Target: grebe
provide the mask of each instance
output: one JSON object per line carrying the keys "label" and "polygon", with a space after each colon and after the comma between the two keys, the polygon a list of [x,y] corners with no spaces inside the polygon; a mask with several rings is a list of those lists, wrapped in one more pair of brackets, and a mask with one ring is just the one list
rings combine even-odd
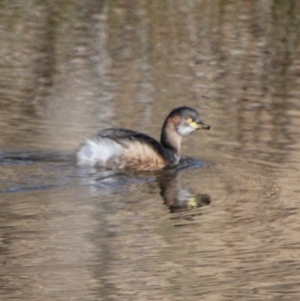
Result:
{"label": "grebe", "polygon": [[100,131],[93,139],[88,139],[84,142],[76,153],[77,159],[77,164],[80,166],[103,167],[111,169],[121,169],[126,168],[147,171],[159,170],[165,167],[173,166],[178,164],[180,157],[179,153],[182,137],[185,136],[198,129],[210,129],[211,127],[202,122],[197,111],[191,108],[183,106],[175,109],[168,115],[162,127],[160,143],[148,135],[134,131],[125,129],[107,129]]}

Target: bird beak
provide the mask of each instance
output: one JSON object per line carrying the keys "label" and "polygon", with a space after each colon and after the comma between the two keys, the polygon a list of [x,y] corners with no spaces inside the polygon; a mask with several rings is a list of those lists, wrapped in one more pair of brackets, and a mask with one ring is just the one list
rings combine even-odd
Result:
{"label": "bird beak", "polygon": [[192,122],[191,124],[194,128],[198,130],[201,129],[210,130],[212,127],[209,125],[205,124],[201,121],[197,122]]}

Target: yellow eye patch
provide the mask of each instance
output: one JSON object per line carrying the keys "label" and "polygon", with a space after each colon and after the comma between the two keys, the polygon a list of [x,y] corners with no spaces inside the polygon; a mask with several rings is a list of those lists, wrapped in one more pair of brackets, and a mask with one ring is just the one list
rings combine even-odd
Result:
{"label": "yellow eye patch", "polygon": [[192,118],[188,118],[186,121],[195,129],[199,129],[199,124],[198,126],[197,122],[195,122]]}

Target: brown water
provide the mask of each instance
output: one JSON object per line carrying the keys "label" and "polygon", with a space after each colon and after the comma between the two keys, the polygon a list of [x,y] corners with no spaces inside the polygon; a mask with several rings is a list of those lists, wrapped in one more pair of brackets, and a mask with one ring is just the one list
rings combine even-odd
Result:
{"label": "brown water", "polygon": [[[300,94],[299,1],[213,1],[209,0],[181,1],[95,1],[27,1],[0,1],[0,128],[1,156],[13,152],[25,157],[32,152],[42,154],[43,160],[2,160],[0,164],[0,300],[183,300],[300,300],[300,188],[299,184],[300,156]],[[189,161],[190,167],[162,174],[131,174],[79,169],[69,160],[51,160],[57,156],[73,153],[83,139],[100,129],[115,126],[139,130],[158,138],[162,122],[172,108],[185,104],[197,109],[205,122],[213,126],[214,130],[194,133],[183,142],[182,155],[195,159]]]}

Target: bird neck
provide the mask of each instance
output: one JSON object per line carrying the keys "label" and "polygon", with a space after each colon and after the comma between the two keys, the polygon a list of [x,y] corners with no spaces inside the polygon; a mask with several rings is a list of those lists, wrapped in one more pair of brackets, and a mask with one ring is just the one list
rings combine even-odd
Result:
{"label": "bird neck", "polygon": [[175,126],[176,120],[172,120],[177,117],[172,117],[174,118],[168,118],[165,122],[162,128],[161,137],[161,143],[163,147],[179,155],[182,137],[177,133]]}

